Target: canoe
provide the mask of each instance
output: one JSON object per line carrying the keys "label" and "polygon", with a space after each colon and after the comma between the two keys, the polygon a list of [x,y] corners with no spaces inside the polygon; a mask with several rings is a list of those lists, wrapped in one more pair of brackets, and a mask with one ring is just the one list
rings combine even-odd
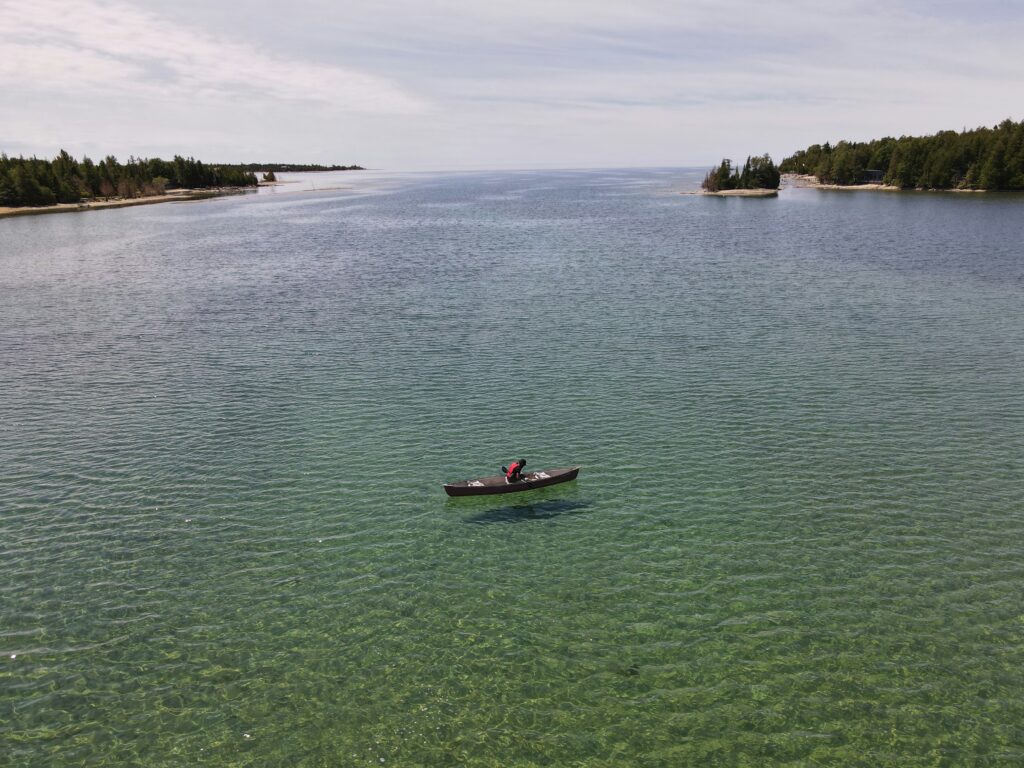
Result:
{"label": "canoe", "polygon": [[572,467],[522,473],[520,481],[508,482],[503,474],[452,483],[444,485],[445,492],[450,496],[466,496],[496,494],[525,491],[574,480],[582,467]]}

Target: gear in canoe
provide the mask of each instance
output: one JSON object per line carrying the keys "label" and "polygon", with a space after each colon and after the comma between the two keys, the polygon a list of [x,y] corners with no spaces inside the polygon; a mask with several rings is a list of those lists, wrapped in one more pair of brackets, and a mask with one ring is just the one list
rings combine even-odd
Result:
{"label": "gear in canoe", "polygon": [[[448,496],[464,496],[498,494],[531,490],[573,480],[577,477],[581,467],[578,466],[529,472],[521,472],[526,460],[520,460],[507,469],[503,467],[503,474],[451,483],[443,485]],[[518,469],[513,480],[513,469]]]}

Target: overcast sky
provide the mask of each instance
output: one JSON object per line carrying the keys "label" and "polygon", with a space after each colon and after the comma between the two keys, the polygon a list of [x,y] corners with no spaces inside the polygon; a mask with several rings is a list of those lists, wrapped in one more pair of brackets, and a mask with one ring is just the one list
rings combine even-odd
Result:
{"label": "overcast sky", "polygon": [[211,161],[340,162],[387,169],[519,168],[707,165],[719,159],[769,151],[776,159],[816,141],[928,133],[1024,118],[1024,0],[792,0],[513,0],[290,0],[0,0],[0,152],[51,156],[63,147],[74,154],[164,156],[180,153]]}

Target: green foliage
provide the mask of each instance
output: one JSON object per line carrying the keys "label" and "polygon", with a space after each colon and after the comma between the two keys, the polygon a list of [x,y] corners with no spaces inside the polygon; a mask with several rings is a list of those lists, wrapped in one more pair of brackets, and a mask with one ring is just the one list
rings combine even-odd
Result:
{"label": "green foliage", "polygon": [[730,159],[723,159],[718,167],[710,170],[702,182],[703,189],[712,192],[737,189],[777,189],[780,182],[780,172],[771,159],[769,154],[760,156],[748,157],[742,169],[734,168]]}
{"label": "green foliage", "polygon": [[35,158],[12,158],[0,153],[0,206],[45,206],[59,203],[78,203],[84,198],[113,197],[131,198],[146,195],[162,194],[169,188],[191,188],[200,189],[231,186],[256,186],[256,175],[242,165],[206,165],[194,159],[177,156],[172,160],[130,158],[124,165],[111,155],[96,164],[86,156],[80,162],[62,150],[52,161]]}
{"label": "green foliage", "polygon": [[0,206],[12,206],[18,201],[17,193],[10,173],[5,170],[0,170]]}
{"label": "green foliage", "polygon": [[750,169],[749,182],[749,188],[777,189],[780,183],[781,175],[777,167],[773,162],[768,154],[748,158],[747,163]]}
{"label": "green foliage", "polygon": [[880,174],[884,183],[904,188],[935,189],[1024,189],[1024,124],[1006,120],[990,129],[983,127],[968,131],[943,131],[931,136],[917,137],[884,138],[868,142],[840,142],[834,146],[815,144],[784,159],[779,167],[781,172],[816,175],[823,183],[850,185],[863,183],[875,172]]}

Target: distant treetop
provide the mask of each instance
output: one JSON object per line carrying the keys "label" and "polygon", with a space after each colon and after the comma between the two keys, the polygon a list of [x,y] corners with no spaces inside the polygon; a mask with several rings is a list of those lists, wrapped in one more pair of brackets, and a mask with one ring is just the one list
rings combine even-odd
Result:
{"label": "distant treetop", "polygon": [[236,167],[255,172],[259,171],[266,172],[300,172],[333,171],[365,170],[366,169],[358,165],[331,165],[327,166],[314,164],[263,163],[248,163],[239,165]]}

